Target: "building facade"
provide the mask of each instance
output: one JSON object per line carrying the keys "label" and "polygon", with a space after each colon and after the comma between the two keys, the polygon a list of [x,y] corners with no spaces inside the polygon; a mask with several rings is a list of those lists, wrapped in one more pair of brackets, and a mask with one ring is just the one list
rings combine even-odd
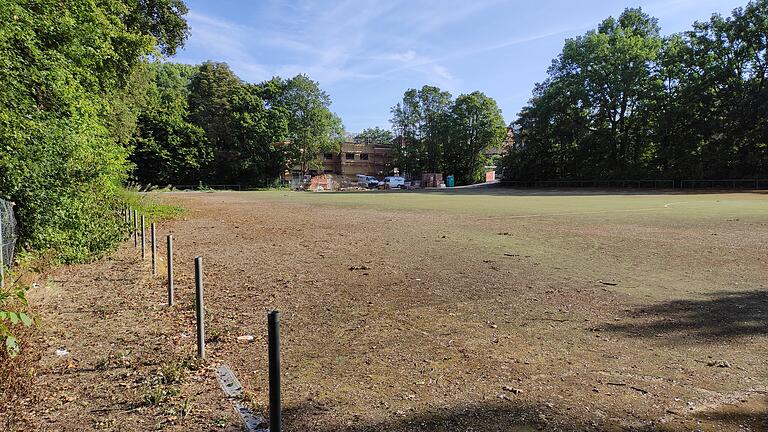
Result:
{"label": "building facade", "polygon": [[387,146],[375,144],[352,141],[348,141],[341,144],[340,151],[337,153],[333,152],[320,155],[323,173],[340,175],[350,180],[354,180],[357,174],[361,174],[373,176],[381,178],[392,174],[394,170],[391,146]]}

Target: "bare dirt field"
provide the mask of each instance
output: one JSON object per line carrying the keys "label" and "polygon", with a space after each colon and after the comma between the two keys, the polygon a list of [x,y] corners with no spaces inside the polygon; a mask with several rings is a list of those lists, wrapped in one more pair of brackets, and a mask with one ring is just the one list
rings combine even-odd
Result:
{"label": "bare dirt field", "polygon": [[[166,308],[162,276],[151,277],[130,242],[110,259],[60,270],[31,296],[43,315],[42,342],[46,348],[37,384],[43,394],[29,401],[28,421],[34,430],[185,430],[238,429],[238,421],[214,379],[213,368],[224,362],[232,367],[248,392],[247,402],[258,412],[267,405],[266,311],[276,308],[282,312],[285,431],[506,431],[561,430],[768,431],[768,195],[756,193],[682,194],[487,189],[450,192],[299,193],[291,192],[164,193],[160,199],[188,208],[185,218],[161,224],[159,235],[175,234],[178,306]],[[194,355],[193,257],[204,257],[209,360],[199,365],[188,360]],[[165,387],[175,389],[159,401],[152,394]],[[52,352],[65,346],[71,354],[59,358]],[[252,343],[237,342],[240,335],[256,336]]]}

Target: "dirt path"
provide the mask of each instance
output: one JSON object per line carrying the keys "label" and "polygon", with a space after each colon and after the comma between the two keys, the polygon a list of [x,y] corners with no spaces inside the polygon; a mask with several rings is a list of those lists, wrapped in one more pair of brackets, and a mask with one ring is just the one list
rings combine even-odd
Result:
{"label": "dirt path", "polygon": [[[267,404],[265,312],[276,307],[283,313],[283,371],[286,431],[372,431],[687,430],[720,431],[768,430],[768,296],[754,284],[765,276],[751,270],[762,231],[749,233],[748,247],[739,247],[739,231],[707,237],[679,222],[660,232],[619,218],[602,229],[588,221],[496,217],[475,220],[448,214],[318,206],[287,198],[248,193],[188,194],[166,196],[190,209],[186,219],[164,224],[160,236],[172,231],[176,239],[179,306],[171,311],[164,307],[161,280],[149,281],[130,244],[112,259],[67,269],[57,274],[51,292],[40,292],[48,350],[39,384],[48,388],[45,405],[31,413],[37,428],[141,430],[157,428],[208,430],[217,424],[237,425],[213,378],[212,368],[223,362],[231,365],[249,392],[249,404],[260,412]],[[198,254],[204,256],[210,361],[196,370],[187,366],[180,394],[159,405],[138,407],[160,364],[192,354],[194,325],[192,310],[192,259]],[[657,297],[633,295],[631,287],[609,285],[612,280],[633,281],[626,272],[634,265],[660,269],[647,282],[661,287],[698,269],[740,261],[743,289],[662,301]],[[678,274],[664,266],[664,259],[690,257]],[[193,398],[195,407],[185,419],[177,414],[184,400]],[[707,279],[708,283],[726,284],[728,268]],[[728,262],[721,255],[696,252],[716,247],[729,249]],[[57,358],[51,352],[62,345],[71,350],[70,356]],[[120,367],[122,351],[130,350],[131,368]],[[573,255],[582,253],[594,266],[585,267]],[[254,343],[237,343],[239,335],[254,335]],[[80,371],[106,362],[110,366],[96,372]],[[562,243],[553,242],[552,233],[562,234]]]}
{"label": "dirt path", "polygon": [[93,263],[60,269],[31,293],[31,300],[41,315],[41,342],[44,352],[35,386],[39,391],[37,397],[30,401],[26,418],[18,422],[20,429],[42,431],[121,430],[209,430],[228,425],[230,430],[239,430],[230,402],[224,400],[212,372],[213,363],[199,364],[194,363],[193,319],[184,279],[180,279],[180,307],[167,308],[162,277],[151,277],[147,258],[144,262],[130,241],[110,258]]}

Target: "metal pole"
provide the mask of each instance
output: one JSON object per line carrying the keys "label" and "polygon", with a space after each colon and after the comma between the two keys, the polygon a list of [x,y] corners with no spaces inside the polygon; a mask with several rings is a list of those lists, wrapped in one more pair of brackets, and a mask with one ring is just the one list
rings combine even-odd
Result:
{"label": "metal pole", "polygon": [[141,214],[141,256],[143,260],[145,257],[146,236],[145,229],[145,216]]}
{"label": "metal pole", "polygon": [[134,243],[134,247],[138,247],[138,237],[137,216],[137,211],[135,208],[133,211],[133,231]]}
{"label": "metal pole", "polygon": [[153,276],[156,275],[156,224],[153,222],[150,227],[151,235],[150,233],[151,239],[151,272]]}
{"label": "metal pole", "polygon": [[169,234],[167,237],[167,265],[168,287],[168,305],[173,307],[174,303],[174,292],[173,269],[173,237]]}
{"label": "metal pole", "polygon": [[195,258],[195,271],[196,293],[196,309],[197,331],[197,357],[201,359],[205,359],[205,343],[204,314],[203,291],[203,276],[202,257],[199,256]]}
{"label": "metal pole", "polygon": [[5,271],[4,270],[5,265],[4,262],[4,249],[5,245],[4,241],[2,224],[3,222],[2,215],[0,212],[0,289],[5,287],[4,275]]}
{"label": "metal pole", "polygon": [[269,432],[280,432],[282,423],[281,418],[281,394],[280,371],[280,334],[279,313],[276,309],[268,313],[268,344],[269,390]]}

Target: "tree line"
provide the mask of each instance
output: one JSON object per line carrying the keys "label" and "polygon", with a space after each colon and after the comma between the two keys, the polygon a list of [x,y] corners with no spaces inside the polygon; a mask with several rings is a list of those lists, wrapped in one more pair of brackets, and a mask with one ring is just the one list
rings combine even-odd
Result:
{"label": "tree line", "polygon": [[146,96],[130,143],[131,153],[130,160],[135,164],[134,179],[140,183],[159,185],[208,183],[259,186],[272,186],[287,167],[295,165],[305,172],[312,167],[319,153],[337,148],[344,135],[342,121],[330,111],[331,98],[313,81],[303,74],[287,80],[279,77],[257,84],[247,83],[236,76],[226,63],[208,61],[196,66],[164,62],[147,64],[146,72],[149,83],[146,87]]}
{"label": "tree line", "polygon": [[444,173],[455,176],[457,184],[472,184],[483,178],[485,159],[484,150],[490,147],[500,146],[506,136],[506,127],[499,108],[493,99],[478,91],[468,94],[463,94],[453,100],[451,94],[436,87],[426,85],[419,89],[410,89],[406,91],[401,102],[391,109],[391,124],[397,135],[393,149],[394,162],[403,172],[415,177],[422,173]]}
{"label": "tree line", "polygon": [[5,103],[0,107],[0,198],[14,202],[22,249],[33,250],[61,263],[89,260],[111,250],[125,234],[118,213],[125,201],[124,186],[129,183],[154,184],[213,182],[262,186],[274,182],[286,167],[298,166],[306,172],[320,152],[335,148],[343,135],[341,120],[329,110],[330,97],[304,74],[288,79],[277,77],[259,84],[244,83],[224,63],[208,62],[194,66],[162,62],[181,48],[189,33],[185,16],[189,10],[182,0],[103,0],[72,5],[41,0],[7,0],[0,9],[0,82],[0,96]]}
{"label": "tree line", "polygon": [[714,14],[709,21],[695,23],[691,30],[666,37],[661,36],[657,20],[639,9],[627,9],[617,18],[607,18],[595,30],[566,41],[562,51],[548,70],[548,79],[536,85],[532,98],[515,123],[515,142],[502,163],[505,178],[515,180],[546,179],[696,179],[755,178],[768,176],[768,0],[757,0],[733,11],[729,18]]}
{"label": "tree line", "polygon": [[129,145],[137,117],[136,101],[141,95],[140,71],[148,56],[172,56],[187,37],[186,7],[181,0],[105,0],[86,2],[53,2],[46,0],[5,0],[0,8],[0,98],[4,102],[0,107],[0,197],[14,202],[23,247],[49,253],[53,259],[66,262],[88,259],[111,249],[124,235],[117,211],[123,203],[121,193],[129,171]]}

